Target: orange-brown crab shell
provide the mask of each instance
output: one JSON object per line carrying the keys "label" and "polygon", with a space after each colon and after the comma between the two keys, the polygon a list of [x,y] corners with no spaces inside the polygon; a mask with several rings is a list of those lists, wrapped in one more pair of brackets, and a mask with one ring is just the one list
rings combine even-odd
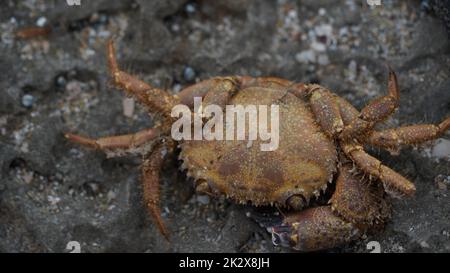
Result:
{"label": "orange-brown crab shell", "polygon": [[212,191],[218,194],[223,194],[241,203],[251,201],[253,205],[259,205],[278,204],[284,206],[288,198],[293,195],[299,194],[309,201],[312,196],[317,196],[327,188],[327,183],[332,182],[337,162],[337,153],[334,142],[326,136],[316,122],[308,103],[288,92],[280,86],[263,87],[259,86],[252,86],[239,91],[228,104],[235,105],[279,105],[279,148],[274,151],[260,151],[260,139],[253,142],[252,147],[247,147],[247,141],[194,141],[185,141],[180,144],[181,149],[180,158],[183,162],[182,169],[187,169],[187,174],[196,180],[203,180],[207,181]]}

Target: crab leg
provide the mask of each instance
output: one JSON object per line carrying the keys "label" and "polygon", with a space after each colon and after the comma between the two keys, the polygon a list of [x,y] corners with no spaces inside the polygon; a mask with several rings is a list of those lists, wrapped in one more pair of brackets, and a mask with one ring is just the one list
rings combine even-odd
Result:
{"label": "crab leg", "polygon": [[398,108],[399,100],[399,91],[396,74],[391,70],[389,71],[388,90],[388,95],[373,100],[361,110],[360,116],[363,120],[371,122],[375,122],[382,121],[394,112]]}
{"label": "crab leg", "polygon": [[153,87],[146,83],[120,70],[116,61],[114,44],[112,40],[109,40],[107,48],[108,48],[108,64],[116,86],[125,90],[130,95],[134,96],[139,101],[154,111],[161,112],[170,117],[171,108],[177,104],[177,100],[172,96],[163,90]]}
{"label": "crab leg", "polygon": [[295,93],[296,89],[300,89],[300,86],[304,86],[304,84],[293,84],[291,81],[279,78],[273,77],[260,77],[254,78],[247,76],[243,77],[239,77],[242,84],[241,88],[244,89],[250,87],[257,87],[275,89],[287,89],[287,91]]}
{"label": "crab leg", "polygon": [[[322,118],[326,118],[328,121],[323,124],[328,123],[330,124],[325,126],[331,132],[333,129],[333,120],[342,119],[343,124],[346,126],[350,125],[353,121],[359,117],[360,113],[354,106],[345,99],[316,84],[306,85],[301,83],[299,84],[295,84],[288,88],[290,92],[301,98],[311,94],[310,103],[314,104],[313,109],[315,115],[324,115],[326,114],[321,114],[322,109],[329,113]],[[338,128],[334,127],[335,132],[337,129],[342,127],[340,125]],[[336,122],[338,125],[340,122]],[[315,95],[314,93],[319,93]]]}
{"label": "crab leg", "polygon": [[164,157],[167,152],[163,146],[159,146],[145,159],[142,167],[142,171],[143,193],[147,208],[157,225],[160,231],[167,240],[169,240],[169,233],[167,229],[164,224],[163,220],[161,216],[160,205],[160,192],[159,185],[160,171],[163,163]]}
{"label": "crab leg", "polygon": [[412,196],[415,192],[415,187],[413,183],[388,167],[382,164],[380,161],[366,153],[361,146],[358,145],[346,144],[341,145],[345,154],[362,170],[366,173],[379,179],[380,179],[384,186],[386,192],[394,197],[399,197],[403,195]]}
{"label": "crab leg", "polygon": [[336,247],[341,244],[347,243],[358,238],[365,231],[375,225],[382,225],[389,216],[390,212],[388,204],[384,199],[384,193],[382,189],[360,180],[351,173],[351,168],[347,162],[339,168],[339,175],[337,179],[336,188],[335,192],[330,200],[331,206],[322,206],[308,209],[288,215],[280,226],[276,226],[272,228],[272,233],[273,243],[276,245],[280,244],[287,247],[292,247],[297,250],[306,251],[314,251]]}
{"label": "crab leg", "polygon": [[203,103],[206,105],[216,104],[224,108],[227,103],[238,90],[240,83],[238,79],[239,78],[231,77],[218,78],[215,83],[211,88],[207,94],[205,95]]}
{"label": "crab leg", "polygon": [[[200,82],[184,89],[174,96],[183,104],[186,105],[192,109],[194,105],[193,97],[201,97],[208,101],[205,97],[209,91],[217,92],[222,90],[227,92],[222,92],[221,98],[214,98],[214,100],[218,100],[218,103],[212,100],[210,103],[214,103],[216,104],[223,105],[223,101],[227,101],[234,94],[233,90],[235,90],[238,86],[242,89],[254,86],[272,88],[288,88],[288,91],[299,97],[305,97],[307,94],[307,89],[305,84],[294,84],[290,81],[273,77],[261,77],[255,78],[247,76],[233,76],[229,77],[219,77],[206,80]],[[229,86],[227,82],[231,82],[233,86]]]}
{"label": "crab leg", "polygon": [[317,118],[320,124],[323,129],[330,137],[334,137],[343,130],[344,126],[343,121],[341,117],[339,106],[336,101],[334,96],[331,92],[324,88],[318,85],[314,85],[310,88],[311,96],[310,101],[311,107],[315,117]]}
{"label": "crab leg", "polygon": [[[362,143],[368,144],[384,148],[393,151],[397,151],[402,144],[417,144],[438,138],[444,134],[450,129],[450,117],[438,124],[439,125],[429,124],[424,124],[408,126],[380,131],[370,131],[367,136],[363,136],[358,138]],[[348,101],[340,97],[334,96],[338,104],[344,125],[349,125],[354,119],[358,117],[359,113]]]}
{"label": "crab leg", "polygon": [[191,108],[193,108],[194,104],[194,102],[193,98],[196,97],[201,97],[203,98],[214,85],[216,82],[215,78],[211,79],[205,80],[193,85],[188,87],[184,89],[174,96],[179,99],[179,100],[182,104],[186,105]]}
{"label": "crab leg", "polygon": [[310,95],[309,101],[313,112],[320,125],[327,135],[333,138],[338,137],[345,133],[345,130],[349,130],[349,127],[356,123],[363,122],[365,125],[367,122],[359,118],[360,113],[346,100],[337,96],[322,86],[314,84],[306,86],[302,84],[297,84],[289,88],[289,91],[299,97],[303,97]]}
{"label": "crab leg", "polygon": [[194,104],[194,97],[199,97],[204,98],[204,104],[215,104],[219,105],[224,106],[228,100],[232,97],[238,89],[238,87],[244,84],[251,82],[253,78],[248,77],[234,76],[231,77],[219,77],[206,80],[200,82],[194,85],[188,87],[182,90],[181,92],[174,96],[183,104],[189,106],[187,107],[193,108]]}
{"label": "crab leg", "polygon": [[380,179],[383,183],[387,192],[393,195],[412,195],[415,191],[415,187],[412,183],[402,176],[389,168],[381,164],[381,162],[364,152],[361,146],[348,144],[345,144],[348,139],[359,136],[358,134],[372,128],[375,123],[380,119],[387,116],[394,111],[398,102],[398,89],[394,72],[390,71],[389,90],[389,95],[374,101],[364,108],[362,112],[357,116],[357,110],[343,99],[338,99],[330,92],[322,87],[315,85],[310,86],[307,91],[311,93],[310,101],[312,110],[324,131],[331,137],[338,135],[343,143],[342,147],[346,155],[350,158],[363,170],[367,173]]}
{"label": "crab leg", "polygon": [[361,235],[359,230],[353,224],[346,222],[342,219],[334,214],[330,206],[319,206],[321,207],[310,208],[300,212],[290,214],[286,217],[281,225],[272,228],[272,240],[275,245],[281,245],[287,247],[291,247],[297,250],[306,251],[314,251],[331,248],[351,241],[356,239]]}
{"label": "crab leg", "polygon": [[101,150],[118,149],[128,149],[136,147],[156,138],[159,134],[159,130],[156,128],[149,128],[151,129],[146,129],[133,134],[114,136],[104,137],[96,139],[93,139],[69,133],[64,134],[65,138],[72,142],[74,142],[82,145]]}
{"label": "crab leg", "polygon": [[[205,97],[208,92],[213,89],[222,89],[225,91],[232,91],[239,85],[241,90],[252,86],[265,87],[282,87],[289,88],[289,91],[297,95],[304,96],[306,88],[304,84],[298,84],[292,85],[292,82],[274,77],[263,77],[255,78],[247,76],[233,76],[229,77],[218,77],[202,81],[186,88],[181,91],[175,97],[179,99],[181,103],[190,107],[191,109],[193,106],[193,97]],[[229,81],[235,86],[232,87],[227,87]],[[223,99],[227,101],[227,98]],[[220,105],[220,100],[218,104]]]}
{"label": "crab leg", "polygon": [[358,117],[353,120],[350,124],[346,126],[342,133],[340,134],[341,139],[349,139],[355,136],[361,135],[369,131],[376,123],[381,121],[385,119],[390,115],[397,109],[399,102],[399,90],[395,73],[390,69],[389,73],[388,88],[388,95],[373,100],[367,105],[366,105],[360,113]]}
{"label": "crab leg", "polygon": [[438,125],[429,124],[425,124],[408,126],[397,128],[381,131],[373,131],[366,139],[366,143],[388,149],[398,150],[399,147],[403,144],[418,144],[427,141],[435,139],[443,135],[450,127],[450,117],[449,117]]}
{"label": "crab leg", "polygon": [[349,102],[345,99],[335,95],[335,100],[339,107],[341,117],[345,126],[349,125],[351,123],[356,119],[357,119],[359,115],[359,111]]}
{"label": "crab leg", "polygon": [[384,191],[380,184],[372,184],[352,172],[352,163],[344,163],[339,168],[339,174],[336,183],[336,189],[329,202],[331,204],[332,210],[345,220],[355,224],[362,229],[366,229],[375,224],[382,224],[390,215],[390,208],[384,197]]}

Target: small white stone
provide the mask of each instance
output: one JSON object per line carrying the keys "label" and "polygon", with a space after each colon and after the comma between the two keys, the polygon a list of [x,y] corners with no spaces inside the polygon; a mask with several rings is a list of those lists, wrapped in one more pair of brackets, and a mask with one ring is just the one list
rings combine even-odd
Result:
{"label": "small white stone", "polygon": [[173,32],[177,32],[180,31],[180,26],[177,24],[173,24],[172,26],[171,24],[171,29]]}
{"label": "small white stone", "polygon": [[351,60],[348,66],[349,76],[348,74],[348,78],[351,82],[352,81],[356,80],[357,74],[357,72],[358,66],[356,62],[357,61]]}
{"label": "small white stone", "polygon": [[191,81],[195,80],[196,75],[195,71],[192,67],[186,66],[183,72],[183,76],[185,80],[190,82]]}
{"label": "small white stone", "polygon": [[314,51],[312,50],[306,50],[296,54],[295,58],[298,62],[303,63],[314,63],[316,59],[316,55]]}
{"label": "small white stone", "polygon": [[196,197],[198,203],[205,205],[209,204],[210,200],[209,196],[207,195],[197,195],[197,199]]}
{"label": "small white stone", "polygon": [[196,6],[194,4],[190,3],[186,5],[185,10],[188,13],[192,14],[196,12]]}
{"label": "small white stone", "polygon": [[22,104],[23,106],[28,108],[32,106],[34,102],[34,100],[35,100],[33,96],[29,94],[27,94],[22,97]]}
{"label": "small white stone", "polygon": [[55,205],[61,201],[62,200],[58,197],[53,196],[49,195],[47,198],[48,202],[50,202],[51,205]]}
{"label": "small white stone", "polygon": [[111,36],[111,33],[109,31],[103,30],[99,32],[98,31],[98,36],[102,38],[107,38]]}
{"label": "small white stone", "polygon": [[441,158],[445,159],[446,158],[450,158],[450,140],[444,139],[445,138],[441,138],[437,140],[435,145],[432,149],[431,154],[431,156],[437,158]]}
{"label": "small white stone", "polygon": [[318,60],[317,60],[320,65],[328,65],[330,62],[327,54],[322,54],[318,56]]}
{"label": "small white stone", "polygon": [[331,25],[327,24],[321,24],[323,25],[316,26],[314,30],[315,30],[317,36],[323,36],[328,37],[332,36],[333,29]]}
{"label": "small white stone", "polygon": [[82,91],[80,82],[75,80],[74,81],[70,81],[66,86],[66,91],[69,93],[73,93],[77,94],[81,92]]}
{"label": "small white stone", "polygon": [[175,84],[173,88],[173,91],[175,94],[180,92],[182,89],[182,85],[180,84]]}
{"label": "small white stone", "polygon": [[90,57],[95,55],[96,54],[95,50],[94,50],[90,48],[89,48],[84,51],[85,55],[85,56]]}
{"label": "small white stone", "polygon": [[425,241],[421,241],[423,242],[420,242],[421,247],[426,248],[430,248],[430,245]]}
{"label": "small white stone", "polygon": [[340,28],[339,32],[339,36],[344,36],[348,35],[348,29],[347,27],[344,27]]}
{"label": "small white stone", "polygon": [[48,20],[44,17],[39,17],[36,22],[36,25],[40,27],[42,27],[46,25],[47,21]]}
{"label": "small white stone", "polygon": [[311,44],[311,48],[315,51],[320,52],[325,52],[326,50],[326,45],[322,43],[316,42],[314,42]]}
{"label": "small white stone", "polygon": [[34,177],[33,172],[29,172],[24,175],[23,176],[24,181],[26,184],[30,184],[33,180]]}
{"label": "small white stone", "polygon": [[295,18],[297,17],[297,13],[296,10],[292,9],[293,10],[289,10],[287,16],[289,18]]}
{"label": "small white stone", "polygon": [[20,151],[24,153],[28,153],[29,151],[29,144],[26,142],[25,142],[21,145],[20,150]]}
{"label": "small white stone", "polygon": [[107,197],[108,202],[110,202],[116,198],[116,193],[114,191],[110,190],[109,192],[108,190]]}
{"label": "small white stone", "polygon": [[326,14],[326,10],[324,8],[320,8],[318,12],[320,16],[324,16]]}
{"label": "small white stone", "polygon": [[123,112],[124,116],[129,117],[129,118],[133,117],[134,112],[135,108],[135,100],[132,98],[124,98],[122,103],[123,107]]}

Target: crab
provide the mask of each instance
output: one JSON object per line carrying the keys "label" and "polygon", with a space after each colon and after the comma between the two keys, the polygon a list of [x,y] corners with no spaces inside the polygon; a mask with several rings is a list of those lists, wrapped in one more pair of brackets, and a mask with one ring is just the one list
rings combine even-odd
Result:
{"label": "crab", "polygon": [[[237,202],[257,206],[272,205],[287,211],[281,224],[270,227],[273,243],[303,251],[313,251],[332,248],[356,240],[368,231],[381,229],[390,217],[390,196],[396,198],[413,196],[416,190],[413,183],[366,152],[363,147],[369,145],[396,152],[404,145],[418,144],[441,137],[450,127],[450,117],[437,125],[429,124],[413,125],[384,130],[374,130],[375,125],[386,119],[399,107],[399,89],[395,73],[389,67],[388,82],[388,94],[371,101],[359,112],[348,101],[318,84],[295,83],[281,78],[240,76],[218,77],[204,80],[186,88],[174,95],[150,85],[119,69],[115,56],[114,44],[111,39],[107,44],[108,63],[115,85],[144,105],[152,115],[157,113],[160,121],[153,127],[130,135],[111,136],[94,139],[66,132],[65,137],[70,141],[120,156],[126,152],[143,154],[142,185],[145,204],[162,235],[169,240],[169,232],[161,216],[159,179],[161,167],[168,154],[179,151],[181,166],[193,180],[196,192],[200,194],[223,195]],[[202,97],[205,105],[215,104],[221,106],[229,104],[251,105],[280,105],[279,148],[273,151],[260,151],[257,145],[246,145],[246,141],[192,140],[175,141],[171,136],[171,125],[174,120],[170,110],[176,105],[184,105],[193,109],[193,97]],[[330,197],[324,202],[314,202],[330,192]]]}

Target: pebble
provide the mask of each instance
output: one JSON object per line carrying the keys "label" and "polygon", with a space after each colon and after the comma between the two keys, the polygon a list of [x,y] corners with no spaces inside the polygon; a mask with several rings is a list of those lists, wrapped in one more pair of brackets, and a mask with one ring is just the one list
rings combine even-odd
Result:
{"label": "pebble", "polygon": [[132,98],[124,98],[122,103],[123,105],[123,115],[130,118],[131,116],[132,118],[134,113],[135,107],[135,100]]}
{"label": "pebble", "polygon": [[442,175],[437,175],[434,180],[439,190],[446,191],[450,185],[450,176]]}
{"label": "pebble", "polygon": [[316,36],[323,36],[328,37],[332,36],[333,29],[331,25],[327,24],[323,24],[323,25],[316,26],[314,30],[315,30]]}
{"label": "pebble", "polygon": [[192,3],[188,3],[185,7],[185,11],[190,14],[192,14],[196,12],[196,8],[195,4]]}
{"label": "pebble", "polygon": [[435,145],[432,149],[431,154],[431,156],[437,158],[441,158],[445,159],[446,158],[450,158],[450,140],[449,140],[442,138],[437,140]]}
{"label": "pebble", "polygon": [[201,204],[205,205],[209,204],[210,200],[210,199],[208,195],[197,195],[197,202],[199,202]]}
{"label": "pebble", "polygon": [[339,31],[339,35],[340,37],[344,36],[348,36],[349,31],[347,27],[343,27],[342,28],[341,27]]}
{"label": "pebble", "polygon": [[173,90],[174,93],[179,93],[182,89],[182,85],[177,83],[177,84],[174,85]]}
{"label": "pebble", "polygon": [[97,33],[98,37],[103,38],[109,38],[111,35],[110,31],[109,31],[104,30],[100,31]]}
{"label": "pebble", "polygon": [[67,83],[67,82],[66,78],[62,75],[61,75],[57,77],[56,80],[56,86],[59,88],[65,88],[65,87]]}
{"label": "pebble", "polygon": [[298,62],[303,63],[314,63],[316,59],[316,55],[314,51],[312,50],[306,50],[296,54],[295,58]]}
{"label": "pebble", "polygon": [[322,54],[318,56],[317,62],[321,65],[328,65],[330,62],[328,56],[329,55],[323,54]]}
{"label": "pebble", "polygon": [[326,45],[322,43],[317,42],[313,42],[311,45],[311,48],[314,50],[318,52],[325,52],[326,50]]}
{"label": "pebble", "polygon": [[47,195],[47,199],[48,201],[51,205],[55,205],[58,204],[61,200],[61,198],[59,197],[49,195],[48,197]]}
{"label": "pebble", "polygon": [[27,184],[30,184],[33,180],[34,176],[33,172],[29,172],[23,175],[24,182]]}
{"label": "pebble", "polygon": [[192,68],[188,66],[184,68],[183,76],[186,81],[191,82],[195,80],[196,74],[193,68]]}
{"label": "pebble", "polygon": [[100,190],[100,188],[97,182],[86,182],[83,186],[89,195],[95,195],[99,194]]}
{"label": "pebble", "polygon": [[420,6],[422,10],[427,11],[431,10],[429,0],[422,0]]}
{"label": "pebble", "polygon": [[173,24],[172,26],[171,24],[171,29],[173,32],[177,32],[180,31],[181,28],[179,24]]}
{"label": "pebble", "polygon": [[444,182],[440,181],[437,181],[437,185],[439,189],[440,190],[445,191],[447,190],[447,186]]}
{"label": "pebble", "polygon": [[107,197],[107,201],[110,202],[115,199],[117,195],[114,191],[110,190],[109,192],[108,190]]}
{"label": "pebble", "polygon": [[47,23],[47,19],[44,17],[39,17],[36,22],[36,25],[40,27],[44,27]]}
{"label": "pebble", "polygon": [[355,81],[357,76],[357,69],[358,69],[356,61],[352,60],[351,60],[348,66],[348,72],[349,72],[348,76],[348,80],[351,81]]}
{"label": "pebble", "polygon": [[28,153],[29,151],[29,144],[27,142],[23,142],[21,146],[20,147],[20,151],[24,153]]}
{"label": "pebble", "polygon": [[34,102],[34,97],[31,95],[27,94],[22,97],[22,104],[23,106],[28,108],[32,107],[32,106]]}
{"label": "pebble", "polygon": [[319,14],[320,16],[324,16],[326,14],[326,10],[324,8],[320,8],[319,10]]}
{"label": "pebble", "polygon": [[105,14],[101,14],[98,19],[98,21],[99,23],[105,25],[103,24],[107,24],[109,19],[108,17],[109,16]]}
{"label": "pebble", "polygon": [[82,92],[81,82],[74,80],[75,81],[71,81],[67,84],[66,85],[66,91],[70,93],[78,93]]}
{"label": "pebble", "polygon": [[430,248],[430,245],[425,241],[421,241],[423,242],[420,242],[421,247],[426,248]]}
{"label": "pebble", "polygon": [[75,190],[72,188],[71,187],[68,191],[68,193],[71,197],[72,196],[75,194]]}

